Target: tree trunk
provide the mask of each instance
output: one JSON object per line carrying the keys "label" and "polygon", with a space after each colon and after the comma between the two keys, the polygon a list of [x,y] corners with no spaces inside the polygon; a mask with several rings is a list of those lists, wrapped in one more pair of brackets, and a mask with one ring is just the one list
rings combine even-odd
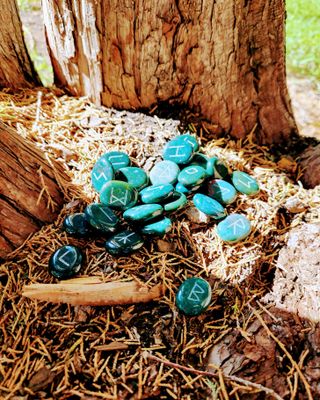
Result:
{"label": "tree trunk", "polygon": [[301,179],[304,187],[309,188],[313,188],[320,185],[320,143],[316,146],[307,148],[300,156],[300,165],[302,169],[302,175]]}
{"label": "tree trunk", "polygon": [[34,68],[27,51],[23,35],[21,23],[16,2],[16,0],[1,0],[0,27],[0,87],[11,87],[15,88],[26,87],[30,87],[34,85],[41,85],[40,80]]}
{"label": "tree trunk", "polygon": [[280,142],[288,139],[296,129],[286,85],[284,46],[284,26],[285,10],[283,0],[215,0],[153,0],[146,1],[88,0],[65,0],[43,0],[46,34],[55,74],[55,83],[66,88],[75,95],[87,95],[97,103],[122,109],[150,109],[161,103],[184,105],[200,115],[212,132],[217,134],[230,133],[233,137],[241,138],[248,134],[257,123],[257,139],[264,143]]}
{"label": "tree trunk", "polygon": [[0,258],[3,258],[22,243],[30,234],[35,232],[45,223],[53,221],[63,203],[63,195],[59,184],[66,181],[66,176],[61,165],[55,162],[49,162],[40,149],[36,148],[32,143],[25,140],[16,133],[16,131],[0,122]]}

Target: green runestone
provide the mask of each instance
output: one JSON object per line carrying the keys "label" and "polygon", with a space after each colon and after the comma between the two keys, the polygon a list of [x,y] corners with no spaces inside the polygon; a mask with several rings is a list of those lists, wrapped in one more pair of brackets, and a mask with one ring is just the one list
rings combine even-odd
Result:
{"label": "green runestone", "polygon": [[186,205],[188,200],[185,194],[178,192],[174,192],[172,196],[172,200],[171,198],[164,203],[163,206],[164,210],[167,212],[177,211]]}
{"label": "green runestone", "polygon": [[127,183],[122,181],[118,181],[114,180],[107,183],[103,186],[100,192],[100,199],[102,203],[112,208],[121,210],[125,210],[135,205],[138,199],[138,194],[137,190]]}
{"label": "green runestone", "polygon": [[143,238],[137,233],[130,230],[125,230],[118,233],[109,238],[105,243],[105,247],[108,252],[113,255],[125,255],[130,253],[142,247],[144,243]]}
{"label": "green runestone", "polygon": [[118,217],[114,213],[108,206],[98,203],[92,203],[87,206],[84,212],[85,212],[86,218],[90,225],[96,229],[105,232],[114,232],[118,223]]}
{"label": "green runestone", "polygon": [[179,310],[180,310],[187,315],[192,316],[198,315],[207,309],[211,301],[212,295],[211,288],[208,282],[201,278],[194,277],[185,280],[180,286],[176,295],[176,304]]}
{"label": "green runestone", "polygon": [[208,195],[212,198],[223,204],[230,204],[236,199],[237,193],[234,187],[229,183],[223,180],[217,179],[213,179],[215,180],[211,180],[208,184]]}
{"label": "green runestone", "polygon": [[233,184],[238,191],[244,194],[249,195],[254,195],[258,193],[259,191],[259,186],[256,180],[245,172],[238,171],[234,171],[232,174],[231,179]]}
{"label": "green runestone", "polygon": [[244,216],[240,214],[231,214],[222,221],[217,225],[217,234],[222,240],[226,242],[235,243],[244,239],[248,236],[251,230],[251,224],[249,220]]}
{"label": "green runestone", "polygon": [[101,189],[104,184],[114,179],[114,172],[113,168],[111,164],[105,157],[106,156],[103,156],[98,159],[92,170],[91,177],[91,181],[92,185],[97,192],[100,192]]}
{"label": "green runestone", "polygon": [[172,161],[178,164],[186,164],[192,159],[193,153],[193,146],[178,137],[168,142],[164,149],[163,155],[163,159],[166,160]]}
{"label": "green runestone", "polygon": [[195,152],[199,150],[199,144],[195,136],[194,136],[190,134],[183,134],[177,137],[177,139],[183,140],[185,142],[189,144],[193,147],[193,151]]}
{"label": "green runestone", "polygon": [[56,250],[51,256],[49,262],[49,270],[50,274],[59,279],[67,279],[72,277],[78,273],[81,268],[83,259],[82,252],[78,247],[70,245],[65,245]]}
{"label": "green runestone", "polygon": [[69,215],[64,219],[63,224],[63,228],[67,233],[68,234],[77,237],[84,237],[88,235],[93,232],[92,231],[90,225],[87,220],[86,215],[83,213],[77,213]]}
{"label": "green runestone", "polygon": [[165,184],[161,185],[153,185],[145,188],[140,192],[141,200],[142,202],[147,204],[154,203],[160,203],[171,197],[174,191],[174,189],[173,185],[169,184]]}
{"label": "green runestone", "polygon": [[122,168],[127,167],[131,165],[131,162],[129,157],[126,153],[118,151],[112,151],[105,154],[104,155],[105,159],[109,161],[112,165],[112,166],[115,172]]}
{"label": "green runestone", "polygon": [[167,216],[156,221],[146,225],[141,229],[141,232],[146,235],[157,235],[161,236],[165,234],[171,230],[172,228],[172,223],[171,221]]}
{"label": "green runestone", "polygon": [[168,161],[162,161],[158,163],[151,169],[150,174],[150,179],[153,185],[168,184],[174,184],[177,180],[180,169],[178,165],[175,162],[166,160]]}
{"label": "green runestone", "polygon": [[178,176],[178,181],[184,186],[188,188],[198,186],[205,180],[206,176],[206,170],[200,166],[196,165],[191,165],[186,167],[182,170]]}
{"label": "green runestone", "polygon": [[148,185],[148,177],[146,173],[143,169],[136,167],[126,167],[119,169],[116,173],[116,179],[118,180],[125,181],[131,185],[133,187],[139,191]]}
{"label": "green runestone", "polygon": [[208,196],[202,194],[196,193],[193,198],[193,202],[197,209],[205,214],[209,215],[215,219],[220,219],[226,216],[226,211],[222,205],[217,201]]}
{"label": "green runestone", "polygon": [[131,222],[140,222],[152,220],[153,218],[157,217],[163,213],[163,208],[161,205],[157,204],[146,204],[142,205],[136,206],[127,210],[123,213],[123,218],[128,221]]}
{"label": "green runestone", "polygon": [[181,193],[186,194],[188,194],[192,191],[188,188],[187,188],[179,182],[178,182],[175,187],[175,191]]}

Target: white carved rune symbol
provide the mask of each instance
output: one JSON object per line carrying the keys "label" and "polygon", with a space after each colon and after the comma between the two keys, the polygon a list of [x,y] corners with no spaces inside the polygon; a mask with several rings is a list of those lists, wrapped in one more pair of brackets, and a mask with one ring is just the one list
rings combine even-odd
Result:
{"label": "white carved rune symbol", "polygon": [[123,160],[118,162],[111,161],[113,159],[120,159],[118,158],[122,159],[124,157],[121,155],[113,155],[108,157],[109,159],[113,166],[114,165],[123,165],[125,164]]}
{"label": "white carved rune symbol", "polygon": [[104,173],[105,172],[101,172],[98,176],[96,172],[93,172],[93,174],[96,180],[99,180],[103,177],[106,181],[107,179],[107,178]]}
{"label": "white carved rune symbol", "polygon": [[238,181],[248,188],[251,188],[251,184],[254,184],[255,182],[256,181],[252,178],[248,176],[247,177],[246,176],[247,182],[240,179],[238,179]]}
{"label": "white carved rune symbol", "polygon": [[135,232],[131,233],[130,233],[126,235],[121,236],[119,235],[114,237],[114,240],[115,238],[118,242],[122,241],[124,245],[125,244],[127,243],[128,240],[129,242],[130,243],[129,237],[130,237],[135,234],[133,233]]}
{"label": "white carved rune symbol", "polygon": [[200,302],[201,300],[198,295],[201,294],[205,293],[205,290],[197,283],[195,283],[192,289],[189,294],[189,295],[187,299],[194,302]]}
{"label": "white carved rune symbol", "polygon": [[199,170],[195,167],[191,167],[187,169],[185,169],[185,171],[188,175],[192,175],[197,173],[198,171]]}
{"label": "white carved rune symbol", "polygon": [[163,168],[162,166],[162,170],[159,172],[158,177],[162,178],[170,176],[171,166],[169,165],[168,165]]}
{"label": "white carved rune symbol", "polygon": [[125,205],[127,204],[128,194],[129,194],[128,190],[125,190],[125,192],[123,196],[118,197],[118,195],[115,195],[114,192],[114,188],[112,188],[111,191],[110,198],[109,200],[110,204],[115,204],[119,203],[123,205]]}
{"label": "white carved rune symbol", "polygon": [[104,208],[99,208],[100,211],[105,215],[108,220],[113,221],[112,217],[109,215],[108,214],[105,210],[102,209]]}
{"label": "white carved rune symbol", "polygon": [[229,224],[228,227],[229,228],[233,227],[233,234],[237,234],[237,228],[244,229],[246,228],[244,221],[242,219],[238,219],[234,221]]}
{"label": "white carved rune symbol", "polygon": [[75,261],[75,257],[74,256],[72,260],[72,261],[67,262],[66,260],[65,262],[65,258],[69,253],[73,253],[74,255],[75,256],[74,252],[72,251],[74,250],[68,249],[67,251],[62,254],[62,255],[58,257],[59,261],[65,265],[68,266],[74,262]]}
{"label": "white carved rune symbol", "polygon": [[185,156],[185,153],[180,153],[180,150],[178,149],[183,149],[186,147],[182,145],[180,146],[170,146],[170,149],[176,149],[174,154],[171,154],[170,152],[170,157],[176,158],[177,157]]}

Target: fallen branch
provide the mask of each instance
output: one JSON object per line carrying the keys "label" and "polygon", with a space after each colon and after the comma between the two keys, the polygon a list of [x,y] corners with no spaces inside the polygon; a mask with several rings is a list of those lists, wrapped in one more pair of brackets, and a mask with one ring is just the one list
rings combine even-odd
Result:
{"label": "fallen branch", "polygon": [[24,296],[33,299],[55,303],[65,303],[73,305],[88,305],[92,306],[117,305],[128,304],[153,301],[157,299],[163,294],[164,290],[163,285],[159,284],[151,288],[143,284],[136,281],[122,282],[123,281],[104,282],[98,277],[85,277],[68,280],[55,284],[32,284],[28,286],[24,286],[22,294]]}
{"label": "fallen branch", "polygon": [[204,371],[181,365],[161,358],[156,356],[152,355],[145,350],[144,354],[147,358],[155,361],[160,362],[167,366],[177,369],[183,370],[194,374],[211,377],[218,377],[218,378],[222,375],[225,379],[236,382],[240,383],[248,387],[251,387],[260,391],[262,391],[278,400],[283,400],[283,398],[279,395],[272,389],[266,387],[262,385],[231,375],[224,374],[220,369],[219,372],[214,372]]}

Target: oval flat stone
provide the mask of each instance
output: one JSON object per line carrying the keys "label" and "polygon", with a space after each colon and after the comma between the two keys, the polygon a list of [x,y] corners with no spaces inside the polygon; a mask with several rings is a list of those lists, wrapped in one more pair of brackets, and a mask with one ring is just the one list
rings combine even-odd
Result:
{"label": "oval flat stone", "polygon": [[215,219],[220,219],[226,216],[226,211],[222,205],[217,201],[208,196],[202,194],[196,193],[193,198],[193,202],[197,209],[206,214],[209,215]]}
{"label": "oval flat stone", "polygon": [[163,208],[161,205],[157,204],[146,204],[142,205],[136,206],[127,210],[123,213],[123,218],[128,221],[135,222],[149,221],[150,220],[156,217],[157,217],[163,213]]}
{"label": "oval flat stone", "polygon": [[153,185],[145,188],[140,192],[141,200],[144,203],[150,204],[151,203],[160,203],[173,195],[174,189],[173,185],[169,184],[164,184],[162,185]]}
{"label": "oval flat stone", "polygon": [[164,149],[163,155],[163,159],[166,160],[172,161],[178,164],[186,164],[192,159],[193,153],[193,147],[188,143],[178,138],[176,138],[168,142]]}
{"label": "oval flat stone", "polygon": [[180,168],[179,167],[175,162],[167,160],[168,161],[162,161],[154,165],[150,172],[150,179],[153,185],[168,184],[173,184],[177,181],[179,172],[180,172]]}
{"label": "oval flat stone", "polygon": [[87,206],[84,212],[85,212],[86,218],[90,225],[95,228],[101,231],[106,232],[111,232],[115,231],[117,225],[119,220],[112,210],[107,206],[103,204],[97,203],[92,203]]}
{"label": "oval flat stone", "polygon": [[179,173],[178,178],[179,183],[188,188],[196,186],[198,186],[205,180],[206,176],[206,170],[200,166],[196,165],[191,165],[186,167]]}
{"label": "oval flat stone", "polygon": [[209,159],[205,154],[201,153],[195,153],[191,161],[190,165],[196,165],[200,166],[205,169],[207,168],[207,163]]}
{"label": "oval flat stone", "polygon": [[84,237],[92,233],[90,225],[87,220],[86,215],[83,213],[76,213],[66,216],[63,222],[63,229],[70,235],[77,237]]}
{"label": "oval flat stone", "polygon": [[100,192],[101,189],[104,184],[114,179],[114,171],[112,166],[110,162],[103,156],[98,159],[98,160],[94,166],[91,173],[91,181],[92,185],[97,192]]}
{"label": "oval flat stone", "polygon": [[234,187],[229,183],[223,180],[218,179],[214,179],[209,182],[207,186],[208,190],[208,195],[219,202],[223,204],[230,204],[236,199],[237,193]]}
{"label": "oval flat stone", "polygon": [[116,179],[118,180],[125,181],[131,185],[133,187],[139,191],[148,185],[149,178],[144,170],[138,167],[123,167],[125,168],[120,168],[116,173]]}
{"label": "oval flat stone", "polygon": [[168,232],[172,229],[172,223],[170,219],[171,218],[165,217],[163,218],[156,220],[158,221],[153,221],[150,223],[144,226],[141,230],[142,233],[146,235],[158,235],[162,236]]}
{"label": "oval flat stone", "polygon": [[249,220],[244,216],[240,214],[231,214],[222,221],[217,225],[217,234],[223,241],[228,242],[234,243],[242,240],[246,238],[249,234],[251,230],[251,224]]}
{"label": "oval flat stone", "polygon": [[259,186],[256,180],[248,174],[244,172],[238,171],[234,171],[231,176],[231,179],[233,184],[238,191],[244,194],[249,195],[253,195],[258,193],[259,191]]}
{"label": "oval flat stone", "polygon": [[212,176],[217,179],[224,179],[228,174],[228,167],[221,161],[216,157],[211,157],[213,158],[209,158],[206,171],[208,176]]}
{"label": "oval flat stone", "polygon": [[185,280],[180,286],[176,295],[176,304],[179,310],[180,310],[187,315],[193,316],[198,315],[207,309],[211,301],[212,295],[211,287],[208,282],[201,278],[194,277]]}
{"label": "oval flat stone", "polygon": [[198,141],[196,137],[190,134],[183,134],[179,136],[175,139],[179,139],[191,145],[193,149],[194,153],[195,152],[199,150],[199,145]]}
{"label": "oval flat stone", "polygon": [[82,252],[78,247],[70,245],[65,245],[56,250],[51,256],[49,260],[49,270],[50,274],[59,279],[67,279],[72,277],[77,274],[80,270],[82,265],[83,259]]}
{"label": "oval flat stone", "polygon": [[135,205],[138,199],[138,194],[137,190],[127,183],[126,182],[113,180],[105,184],[102,188],[100,192],[100,197],[101,203],[113,208],[121,210],[125,210]]}
{"label": "oval flat stone", "polygon": [[142,247],[144,243],[143,239],[140,234],[130,230],[124,230],[114,235],[108,239],[105,243],[105,247],[108,252],[113,255],[125,255],[130,253]]}
{"label": "oval flat stone", "polygon": [[163,206],[164,210],[167,212],[177,211],[186,205],[188,200],[185,194],[178,192],[174,192],[171,198],[164,203]]}
{"label": "oval flat stone", "polygon": [[115,172],[122,168],[127,167],[131,165],[131,161],[129,157],[126,153],[119,151],[110,151],[112,152],[105,153],[103,157],[110,162]]}

